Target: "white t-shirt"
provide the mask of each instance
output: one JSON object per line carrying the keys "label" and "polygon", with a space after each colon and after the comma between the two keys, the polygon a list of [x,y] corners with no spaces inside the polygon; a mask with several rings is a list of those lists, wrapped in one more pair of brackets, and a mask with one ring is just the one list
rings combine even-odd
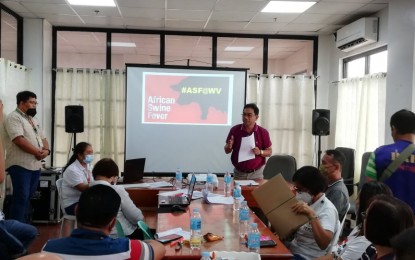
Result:
{"label": "white t-shirt", "polygon": [[340,256],[343,260],[354,260],[361,259],[361,257],[366,250],[371,244],[371,242],[366,239],[365,236],[359,236],[360,228],[360,226],[356,226],[347,238],[346,242],[343,243],[336,248],[336,250],[333,250],[334,254],[338,257]]}
{"label": "white t-shirt", "polygon": [[93,177],[90,171],[83,167],[79,161],[75,160],[73,163],[66,168],[63,174],[62,193],[62,203],[64,208],[65,208],[79,201],[79,199],[81,192],[74,187],[82,183],[88,184],[88,179],[93,182]]}
{"label": "white t-shirt", "polygon": [[[293,254],[298,254],[302,256],[306,259],[312,259],[317,258],[326,254],[327,253],[326,249],[320,249],[314,237],[311,224],[310,223],[306,223],[297,230],[295,237],[291,244],[290,249]],[[334,205],[323,194],[319,199],[310,206],[318,217],[320,223],[324,230],[332,231],[334,236],[336,230],[338,221],[338,213]]]}

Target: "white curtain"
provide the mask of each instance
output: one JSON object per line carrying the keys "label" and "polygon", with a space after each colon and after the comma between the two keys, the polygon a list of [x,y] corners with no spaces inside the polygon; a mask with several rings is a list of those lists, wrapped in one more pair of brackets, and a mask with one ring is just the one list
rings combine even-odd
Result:
{"label": "white curtain", "polygon": [[[3,109],[4,117],[11,112],[16,108],[16,94],[21,91],[26,90],[32,90],[31,83],[31,74],[30,70],[26,67],[0,57],[0,98],[2,101],[4,106]],[[5,148],[10,145],[11,145],[11,141],[5,131],[3,124],[0,124],[0,137],[3,143],[3,147]]]}
{"label": "white curtain", "polygon": [[335,144],[336,148],[340,146],[352,148],[356,149],[355,158],[355,181],[359,180],[360,175],[361,157],[364,152],[371,151],[383,143],[385,119],[384,117],[385,105],[386,77],[386,73],[378,73],[359,78],[344,79],[338,83],[338,93]]}
{"label": "white curtain", "polygon": [[71,149],[73,146],[73,134],[65,133],[65,106],[70,105],[80,105],[84,107],[84,133],[76,133],[76,143],[83,141],[91,143],[94,151],[95,162],[104,157],[108,157],[113,158],[122,170],[124,158],[125,111],[125,75],[121,72],[117,70],[70,69],[58,69],[56,78],[55,111],[55,152],[54,165],[60,166],[64,166],[72,153]]}
{"label": "white curtain", "polygon": [[260,109],[258,124],[264,127],[269,131],[272,143],[273,154],[289,154],[296,158],[298,168],[305,165],[312,165],[313,161],[313,138],[311,129],[312,111],[314,107],[314,77],[306,76],[286,76],[264,75],[249,75],[248,79],[247,94],[247,103],[253,102],[257,104]]}
{"label": "white curtain", "polygon": [[0,57],[0,98],[3,102],[4,106],[4,113],[7,114],[13,111],[16,107],[16,94],[21,91],[26,90],[32,90],[31,83],[31,71],[26,67]]}

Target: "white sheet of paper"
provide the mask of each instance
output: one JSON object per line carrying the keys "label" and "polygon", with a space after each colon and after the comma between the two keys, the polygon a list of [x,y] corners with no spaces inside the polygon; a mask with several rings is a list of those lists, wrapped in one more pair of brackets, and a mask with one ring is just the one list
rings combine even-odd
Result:
{"label": "white sheet of paper", "polygon": [[238,162],[240,162],[250,160],[255,158],[255,155],[252,150],[255,148],[255,141],[254,134],[250,134],[252,135],[246,137],[242,137],[241,144],[238,156]]}
{"label": "white sheet of paper", "polygon": [[253,180],[238,180],[234,182],[237,183],[241,186],[257,186],[260,184],[258,183]]}
{"label": "white sheet of paper", "polygon": [[234,202],[234,198],[229,196],[230,197],[226,197],[222,195],[223,196],[208,196],[207,199],[209,203],[214,204],[219,204],[232,205]]}
{"label": "white sheet of paper", "polygon": [[125,188],[150,188],[150,185],[147,183],[137,183],[133,184],[117,184]]}
{"label": "white sheet of paper", "polygon": [[148,183],[151,188],[167,187],[171,187],[173,186],[172,183],[164,181],[158,181],[160,182],[156,182]]}

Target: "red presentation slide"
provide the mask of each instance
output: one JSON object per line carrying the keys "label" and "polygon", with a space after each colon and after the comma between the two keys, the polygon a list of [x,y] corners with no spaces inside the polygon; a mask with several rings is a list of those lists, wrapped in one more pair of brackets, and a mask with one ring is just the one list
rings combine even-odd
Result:
{"label": "red presentation slide", "polygon": [[142,123],[147,124],[182,124],[205,125],[230,125],[230,107],[232,103],[232,75],[187,74],[189,75],[169,73],[144,73],[143,100],[143,112]]}

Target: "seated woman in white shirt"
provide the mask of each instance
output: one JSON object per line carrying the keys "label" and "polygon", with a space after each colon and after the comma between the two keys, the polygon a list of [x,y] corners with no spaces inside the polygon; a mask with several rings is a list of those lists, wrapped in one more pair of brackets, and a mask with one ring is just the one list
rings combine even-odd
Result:
{"label": "seated woman in white shirt", "polygon": [[93,160],[93,151],[92,147],[89,143],[81,142],[76,145],[74,149],[73,154],[64,168],[63,174],[62,193],[62,203],[65,210],[66,214],[71,215],[75,215],[74,209],[78,202],[80,197],[81,193],[89,187],[89,184],[93,179],[92,175],[90,171],[91,167],[91,163]]}
{"label": "seated woman in white shirt", "polygon": [[363,233],[363,218],[362,216],[366,211],[370,203],[376,195],[385,194],[383,195],[393,196],[392,192],[388,186],[381,182],[374,181],[365,183],[360,191],[356,200],[356,227],[351,232],[345,241],[334,249],[332,253],[317,259],[318,260],[330,260],[334,259],[339,260],[358,260],[373,259],[376,254],[376,249],[369,240],[367,240]]}
{"label": "seated woman in white shirt", "polygon": [[[141,231],[137,226],[137,222],[140,220],[144,220],[144,217],[140,209],[137,208],[129,196],[128,192],[121,186],[116,184],[118,178],[119,170],[118,166],[112,159],[108,158],[104,158],[96,163],[92,171],[93,177],[96,180],[89,185],[91,186],[99,184],[111,186],[118,194],[121,198],[121,205],[117,217],[117,221],[119,221],[122,227],[124,234],[131,239],[143,239],[143,235]],[[111,232],[111,237],[117,237],[117,232],[115,228]]]}
{"label": "seated woman in white shirt", "polygon": [[296,191],[296,197],[299,202],[291,208],[297,214],[301,214],[307,216],[310,221],[298,229],[289,248],[294,255],[294,259],[303,260],[314,259],[324,255],[332,248],[329,248],[336,232],[340,225],[338,218],[338,213],[334,205],[325,196],[324,192],[327,187],[327,180],[316,167],[310,166],[304,166],[295,172],[293,179],[294,187]]}

